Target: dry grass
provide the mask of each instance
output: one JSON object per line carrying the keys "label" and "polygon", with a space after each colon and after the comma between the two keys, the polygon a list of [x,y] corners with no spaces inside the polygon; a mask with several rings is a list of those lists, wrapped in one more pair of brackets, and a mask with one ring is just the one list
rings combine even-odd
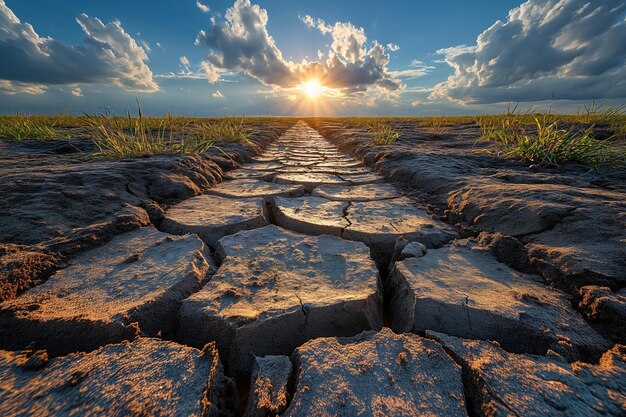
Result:
{"label": "dry grass", "polygon": [[[436,137],[448,134],[450,125],[474,123],[481,129],[481,138],[496,144],[495,154],[523,159],[534,164],[557,165],[567,162],[580,162],[595,166],[622,164],[626,145],[626,114],[623,107],[606,107],[594,102],[582,108],[575,115],[537,114],[530,109],[518,112],[517,106],[509,106],[504,113],[478,116],[380,117],[310,118],[310,122],[329,121],[347,127],[367,130],[375,145],[388,145],[398,140],[400,130],[411,129],[412,125],[421,127]],[[98,146],[101,156],[112,158],[143,156],[167,153],[200,154],[221,142],[250,143],[250,132],[260,125],[289,119],[272,117],[220,118],[196,118],[167,115],[163,117],[145,117],[138,103],[137,116],[127,111],[125,117],[112,117],[108,114],[80,117],[62,114],[47,116],[16,114],[0,116],[0,140],[51,139],[66,139],[74,137],[90,137]],[[594,138],[594,133],[599,128],[614,134],[610,139],[601,141]]]}
{"label": "dry grass", "polygon": [[[106,114],[95,116],[85,115],[84,119],[91,131],[91,138],[99,150],[99,156],[109,159],[139,157],[163,154],[182,154],[199,155],[207,151],[214,146],[214,141],[208,140],[198,136],[192,136],[187,138],[183,135],[179,139],[175,133],[179,128],[170,115],[163,118],[149,120],[143,117],[141,107],[137,100],[137,117],[132,117],[128,108],[126,118],[113,117]],[[154,121],[159,121],[155,129]]]}
{"label": "dry grass", "polygon": [[395,131],[392,127],[385,123],[381,122],[379,122],[368,125],[368,131],[372,136],[372,140],[375,145],[389,145],[395,142],[399,137],[399,133]]}
{"label": "dry grass", "polygon": [[433,117],[428,117],[423,120],[420,120],[420,125],[430,134],[436,137],[441,137],[445,135],[449,132],[449,127],[459,123],[454,118],[445,116],[431,116]]}
{"label": "dry grass", "polygon": [[249,137],[250,133],[249,128],[246,127],[244,118],[236,118],[231,117],[222,119],[205,122],[197,122],[189,126],[189,135],[199,140],[208,141],[213,141],[241,143],[250,143]]}
{"label": "dry grass", "polygon": [[497,147],[489,153],[504,157],[520,159],[541,166],[557,166],[570,162],[582,163],[597,168],[608,165],[617,166],[625,166],[626,158],[626,153],[619,150],[615,143],[615,138],[607,140],[598,140],[593,137],[595,124],[582,128],[578,125],[572,124],[566,128],[560,127],[563,123],[562,117],[547,113],[539,115],[533,114],[529,111],[519,114],[509,107],[506,113],[497,117],[489,116],[479,118],[477,122],[481,128],[482,140],[494,142]]}
{"label": "dry grass", "polygon": [[68,138],[70,136],[62,134],[57,131],[56,127],[60,125],[62,120],[58,117],[50,116],[31,116],[18,113],[12,115],[0,116],[0,140],[7,140],[18,141],[30,139],[35,140],[58,139]]}

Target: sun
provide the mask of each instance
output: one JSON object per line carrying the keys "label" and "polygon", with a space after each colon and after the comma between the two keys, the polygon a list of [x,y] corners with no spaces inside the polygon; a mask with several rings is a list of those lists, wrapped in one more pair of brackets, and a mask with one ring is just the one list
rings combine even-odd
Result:
{"label": "sun", "polygon": [[309,98],[315,98],[319,96],[322,92],[324,88],[318,81],[313,79],[306,82],[301,85],[301,88],[304,92]]}

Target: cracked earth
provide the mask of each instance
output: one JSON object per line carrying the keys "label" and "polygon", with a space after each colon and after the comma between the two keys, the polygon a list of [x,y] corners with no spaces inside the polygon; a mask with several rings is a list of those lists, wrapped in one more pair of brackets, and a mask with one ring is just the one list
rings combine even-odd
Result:
{"label": "cracked earth", "polygon": [[[387,182],[384,176],[334,145],[301,120],[240,167],[226,172],[221,183],[190,195],[183,186],[164,186],[162,202],[177,197],[177,204],[140,203],[146,212],[125,214],[134,225],[120,228],[112,238],[81,251],[58,267],[50,279],[0,303],[0,381],[0,415],[110,415],[381,416],[548,416],[623,416],[626,412],[626,348],[587,319],[598,310],[598,299],[612,298],[613,316],[623,314],[624,292],[602,287],[585,287],[578,311],[568,294],[534,271],[504,262],[483,242],[441,218],[410,193]],[[536,231],[549,232],[557,226],[553,223],[539,225]],[[530,237],[521,226],[509,235]],[[572,216],[570,207],[554,207],[566,216]]]}

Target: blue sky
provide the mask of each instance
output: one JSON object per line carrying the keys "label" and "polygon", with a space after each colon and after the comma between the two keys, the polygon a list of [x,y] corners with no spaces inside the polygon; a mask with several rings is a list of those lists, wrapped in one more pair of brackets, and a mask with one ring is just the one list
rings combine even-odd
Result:
{"label": "blue sky", "polygon": [[[468,1],[293,1],[207,0],[108,2],[21,0],[0,0],[0,112],[69,113],[97,112],[107,108],[119,113],[138,96],[146,113],[158,115],[167,112],[196,116],[247,115],[379,115],[470,114],[503,110],[509,100],[538,108],[552,107],[560,111],[574,111],[583,104],[597,99],[608,105],[626,102],[626,29],[624,1],[616,0],[530,0],[524,3],[506,0]],[[314,79],[322,85],[320,96],[309,96],[300,85]]]}

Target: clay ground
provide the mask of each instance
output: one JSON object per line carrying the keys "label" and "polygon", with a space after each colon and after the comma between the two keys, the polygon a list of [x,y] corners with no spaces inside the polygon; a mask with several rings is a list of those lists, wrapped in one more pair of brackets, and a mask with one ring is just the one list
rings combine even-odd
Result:
{"label": "clay ground", "polygon": [[317,415],[622,416],[626,414],[626,172],[615,168],[592,169],[574,164],[545,169],[487,154],[473,123],[455,125],[436,135],[410,120],[389,121],[400,136],[392,145],[375,146],[367,128],[354,120],[327,119],[259,121],[247,144],[225,144],[202,156],[165,156],[107,161],[85,159],[94,146],[87,140],[0,142],[0,350],[0,415],[191,415],[302,416]]}

